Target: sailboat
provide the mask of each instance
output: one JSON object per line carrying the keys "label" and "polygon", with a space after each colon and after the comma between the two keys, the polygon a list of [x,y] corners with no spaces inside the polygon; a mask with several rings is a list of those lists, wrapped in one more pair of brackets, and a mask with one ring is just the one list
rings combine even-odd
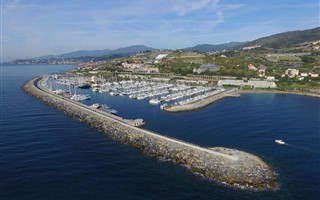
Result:
{"label": "sailboat", "polygon": [[92,97],[90,95],[78,94],[76,93],[76,89],[75,92],[70,98],[72,100],[78,101],[82,101],[90,99]]}

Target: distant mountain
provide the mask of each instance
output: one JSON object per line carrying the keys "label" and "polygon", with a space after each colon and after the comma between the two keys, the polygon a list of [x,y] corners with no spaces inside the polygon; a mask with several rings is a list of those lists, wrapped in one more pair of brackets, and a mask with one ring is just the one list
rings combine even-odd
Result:
{"label": "distant mountain", "polygon": [[103,56],[108,57],[111,55],[128,55],[136,53],[143,51],[152,50],[154,50],[154,48],[149,47],[142,45],[132,45],[134,46],[125,47],[112,50],[108,49],[102,50],[86,50],[76,51],[68,53],[57,55],[51,55],[34,58],[35,59],[50,59],[54,58],[58,59],[65,58],[72,58],[91,57],[101,57]]}
{"label": "distant mountain", "polygon": [[193,51],[204,52],[208,52],[221,51],[225,49],[229,49],[237,46],[245,44],[247,42],[229,42],[231,43],[226,43],[214,45],[210,44],[203,44],[197,45],[193,47],[190,47],[182,49],[184,51]]}
{"label": "distant mountain", "polygon": [[112,50],[108,53],[109,55],[114,54],[131,54],[138,53],[142,51],[152,50],[156,50],[155,49],[144,45],[135,45],[131,46],[122,48],[117,48],[119,49]]}
{"label": "distant mountain", "polygon": [[261,45],[261,47],[272,48],[276,49],[293,47],[294,46],[301,43],[314,41],[319,40],[320,40],[320,27],[318,27],[312,29],[286,32],[273,35],[261,38],[258,39],[245,44],[240,46],[250,46]]}

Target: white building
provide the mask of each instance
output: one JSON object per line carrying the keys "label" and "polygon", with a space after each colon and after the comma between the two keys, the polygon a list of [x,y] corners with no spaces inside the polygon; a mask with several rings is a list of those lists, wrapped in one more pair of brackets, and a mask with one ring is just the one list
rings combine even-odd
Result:
{"label": "white building", "polygon": [[141,68],[137,70],[136,71],[136,72],[149,73],[159,73],[159,68],[153,68],[155,67],[151,68]]}
{"label": "white building", "polygon": [[274,81],[275,79],[275,77],[273,76],[267,76],[266,79],[268,81]]}
{"label": "white building", "polygon": [[160,60],[167,56],[169,54],[160,54],[158,55],[157,55],[155,59],[158,60]]}
{"label": "white building", "polygon": [[256,88],[275,88],[277,87],[275,83],[276,82],[270,81],[258,81],[250,80],[247,82],[242,81],[244,80],[219,80],[218,82],[218,86],[229,85],[238,86],[242,87],[243,86],[248,86]]}
{"label": "white building", "polygon": [[122,66],[125,68],[130,69],[138,69],[143,67],[143,64],[129,63],[125,62],[123,64],[122,62]]}
{"label": "white building", "polygon": [[178,80],[175,82],[185,84],[191,83],[189,84],[207,84],[208,82],[209,81],[197,80]]}
{"label": "white building", "polygon": [[287,69],[285,72],[286,75],[291,78],[295,78],[294,77],[299,75],[299,70],[295,69]]}
{"label": "white building", "polygon": [[249,70],[253,71],[257,71],[258,70],[253,64],[249,64],[248,67]]}

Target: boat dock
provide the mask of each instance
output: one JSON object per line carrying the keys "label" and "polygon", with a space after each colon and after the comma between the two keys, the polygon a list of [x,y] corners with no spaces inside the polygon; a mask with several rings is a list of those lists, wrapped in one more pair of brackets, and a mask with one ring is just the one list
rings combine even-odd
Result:
{"label": "boat dock", "polygon": [[[190,171],[194,173],[223,184],[232,186],[244,189],[261,190],[278,189],[277,178],[275,173],[270,166],[257,156],[238,150],[220,147],[216,147],[212,149],[202,147],[183,141],[158,134],[151,131],[139,128],[113,115],[102,113],[97,110],[90,107],[55,94],[47,90],[41,86],[42,78],[40,77],[27,82],[24,86],[24,90],[30,95],[70,116],[79,120],[105,133],[111,138],[115,140],[142,150],[147,155],[159,157],[167,159],[173,162],[187,167]],[[138,120],[137,123],[142,121]]]}
{"label": "boat dock", "polygon": [[168,106],[164,107],[164,110],[170,112],[178,112],[189,111],[199,109],[204,107],[214,102],[224,98],[227,97],[238,97],[241,95],[237,93],[236,94],[237,89],[228,89],[212,95],[194,102],[181,105],[176,105]]}
{"label": "boat dock", "polygon": [[61,96],[62,95],[58,95],[53,91],[52,91],[46,87],[47,78],[43,78],[38,80],[37,84],[36,84],[39,89],[53,96],[63,99],[64,101],[68,101],[68,102],[86,109],[91,110],[95,112],[105,116],[122,122],[133,126],[138,127],[143,126],[145,123],[146,122],[142,119],[125,119],[119,116],[117,116],[99,109],[97,109],[91,106],[88,106],[77,101],[73,101],[67,97]]}

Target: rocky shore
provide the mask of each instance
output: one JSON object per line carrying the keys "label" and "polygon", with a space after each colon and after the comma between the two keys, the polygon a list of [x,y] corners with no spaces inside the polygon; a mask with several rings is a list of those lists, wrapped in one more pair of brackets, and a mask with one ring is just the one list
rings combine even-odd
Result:
{"label": "rocky shore", "polygon": [[150,131],[141,129],[127,124],[123,122],[98,113],[85,107],[57,95],[53,95],[48,92],[38,84],[39,79],[35,79],[28,82],[24,85],[24,89],[27,93],[45,103],[105,133],[113,139],[122,143],[127,144],[142,150],[145,154],[173,161],[173,162],[184,166],[194,173],[223,184],[230,185],[245,189],[259,190],[278,189],[277,178],[274,172],[270,166],[257,156],[237,150],[227,148],[217,147],[209,149],[157,134]]}
{"label": "rocky shore", "polygon": [[189,111],[199,109],[204,107],[214,102],[224,98],[227,97],[237,97],[241,96],[237,93],[236,92],[237,89],[230,89],[223,92],[207,98],[201,100],[193,103],[182,105],[176,105],[165,107],[164,110],[170,112],[178,112]]}

